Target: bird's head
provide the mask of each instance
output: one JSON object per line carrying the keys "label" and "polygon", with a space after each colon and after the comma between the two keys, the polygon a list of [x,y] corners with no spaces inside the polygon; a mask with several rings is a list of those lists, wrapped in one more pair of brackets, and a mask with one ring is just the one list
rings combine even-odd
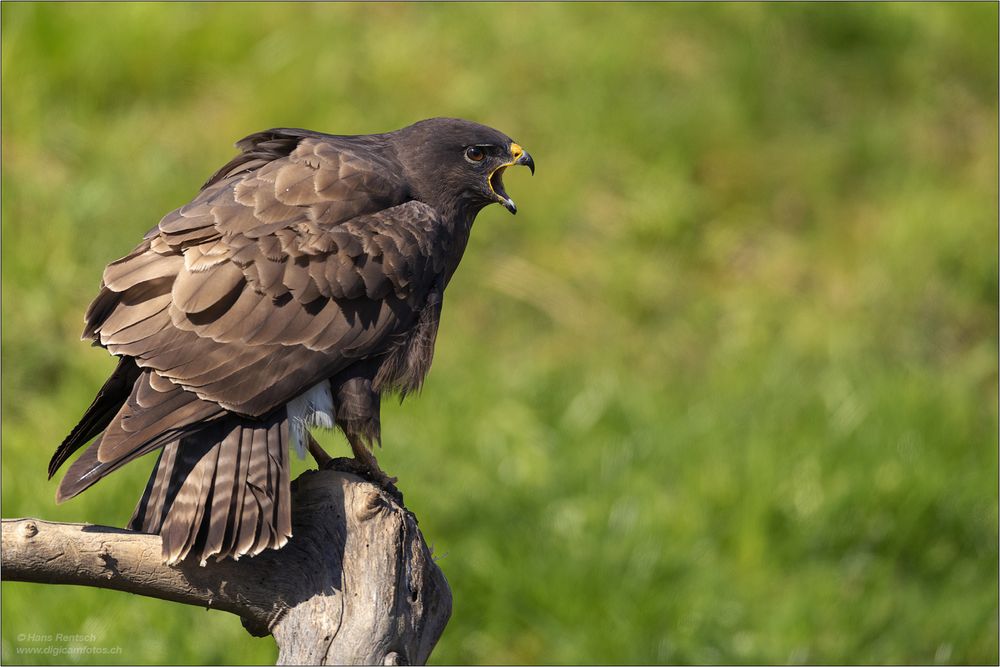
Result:
{"label": "bird's head", "polygon": [[502,177],[508,167],[519,165],[527,166],[534,174],[534,162],[531,156],[508,136],[492,128],[466,120],[446,118],[436,118],[419,122],[395,133],[396,152],[416,190],[415,194],[423,201],[442,210],[457,208],[468,208],[475,212],[492,203],[499,203],[513,214],[518,210],[515,203],[505,190]]}

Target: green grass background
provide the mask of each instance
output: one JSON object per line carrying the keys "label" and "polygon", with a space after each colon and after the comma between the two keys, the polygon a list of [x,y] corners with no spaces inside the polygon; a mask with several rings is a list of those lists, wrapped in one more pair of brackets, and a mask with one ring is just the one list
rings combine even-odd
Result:
{"label": "green grass background", "polygon": [[[997,4],[564,5],[2,4],[2,513],[120,525],[129,517],[153,461],[135,463],[64,506],[55,506],[45,463],[114,364],[108,355],[77,340],[104,264],[125,254],[161,215],[187,201],[247,133],[274,126],[300,126],[337,133],[384,132],[436,114],[466,117],[499,127],[537,159],[537,175],[510,172],[506,182],[521,211],[515,219],[497,206],[483,212],[446,303],[434,366],[421,396],[384,408],[383,468],[395,474],[454,591],[454,615],[432,658],[434,663],[994,663],[998,662],[997,309]],[[250,639],[234,616],[106,591],[4,583],[2,603],[3,663],[270,663],[277,657],[272,639]],[[121,649],[105,655],[26,655],[23,649],[48,646]],[[93,635],[92,641],[39,640],[57,634]],[[343,440],[329,433],[323,443],[344,454]]]}

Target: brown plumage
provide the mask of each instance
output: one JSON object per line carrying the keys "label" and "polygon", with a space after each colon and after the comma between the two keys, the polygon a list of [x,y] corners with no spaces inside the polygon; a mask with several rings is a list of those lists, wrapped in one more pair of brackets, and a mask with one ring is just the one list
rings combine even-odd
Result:
{"label": "brown plumage", "polygon": [[389,483],[369,451],[380,439],[379,404],[384,391],[406,394],[419,388],[431,363],[444,292],[464,252],[474,218],[483,207],[495,201],[516,212],[499,179],[505,168],[519,163],[534,170],[533,159],[508,137],[488,127],[456,119],[431,119],[385,135],[336,136],[295,129],[274,129],[252,135],[237,143],[241,153],[211,177],[193,201],[166,215],[130,254],[105,268],[101,290],[86,314],[85,336],[121,359],[79,423],[52,456],[49,477],[81,446],[100,436],[69,468],[58,489],[58,502],[73,497],[125,463],[159,449],[159,458],[129,527],[162,535],[164,561],[234,557],[281,547],[290,536],[289,445],[305,450],[308,426],[340,426],[358,458],[378,481]]}

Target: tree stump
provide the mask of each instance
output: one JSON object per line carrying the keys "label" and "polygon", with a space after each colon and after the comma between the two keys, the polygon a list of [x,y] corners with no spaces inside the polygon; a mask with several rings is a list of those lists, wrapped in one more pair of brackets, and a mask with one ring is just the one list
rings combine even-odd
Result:
{"label": "tree stump", "polygon": [[4,519],[2,523],[2,580],[95,586],[226,611],[239,615],[248,631],[255,636],[273,635],[279,647],[278,664],[425,664],[451,614],[451,591],[418,529],[416,518],[381,488],[353,474],[331,470],[307,471],[293,482],[293,537],[280,551],[267,550],[258,556],[199,565],[193,559],[172,567],[162,564],[160,536],[94,525],[55,523],[32,519]]}

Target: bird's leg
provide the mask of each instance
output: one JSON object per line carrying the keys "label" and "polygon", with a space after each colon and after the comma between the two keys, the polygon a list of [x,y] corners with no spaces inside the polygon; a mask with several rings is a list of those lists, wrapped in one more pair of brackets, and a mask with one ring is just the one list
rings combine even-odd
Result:
{"label": "bird's leg", "polygon": [[347,436],[356,460],[364,467],[374,480],[386,487],[393,487],[398,478],[394,477],[390,477],[380,468],[374,455],[361,436],[354,434],[348,434]]}
{"label": "bird's leg", "polygon": [[359,374],[340,381],[331,380],[336,414],[336,423],[346,435],[354,455],[353,459],[334,459],[327,467],[357,474],[376,483],[403,505],[402,495],[395,486],[396,478],[388,476],[379,466],[368,443],[380,442],[380,427],[379,416],[380,394],[373,389],[371,378],[363,374]]}
{"label": "bird's leg", "polygon": [[308,440],[308,450],[309,452],[315,460],[319,468],[323,468],[329,465],[332,460],[332,457],[328,455],[318,442],[314,438],[306,429],[306,433]]}

